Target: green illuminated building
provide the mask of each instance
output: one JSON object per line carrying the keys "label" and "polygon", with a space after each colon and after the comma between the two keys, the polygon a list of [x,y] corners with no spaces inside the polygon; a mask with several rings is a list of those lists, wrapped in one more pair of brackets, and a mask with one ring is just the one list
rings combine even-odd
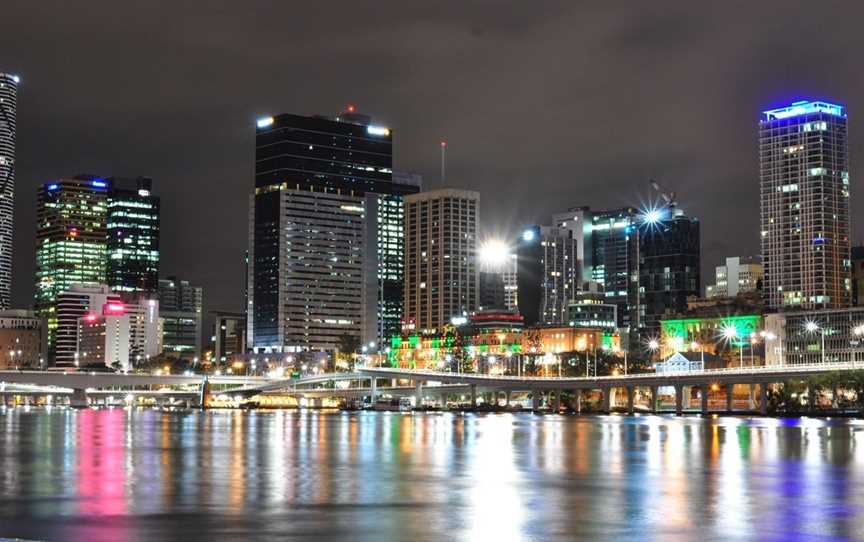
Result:
{"label": "green illuminated building", "polygon": [[159,248],[160,216],[160,201],[158,196],[152,195],[152,180],[144,177],[129,180],[110,178],[111,189],[107,205],[107,263],[106,272],[107,284],[115,291],[131,299],[142,294],[146,295],[155,294],[158,289],[160,253]]}
{"label": "green illuminated building", "polygon": [[36,283],[35,304],[37,312],[48,320],[49,348],[53,349],[57,323],[56,302],[59,293],[69,290],[72,285],[86,285],[95,286],[105,283],[106,276],[107,230],[107,207],[110,184],[107,180],[89,175],[82,175],[69,179],[62,179],[45,184],[40,187],[37,198],[36,269]]}

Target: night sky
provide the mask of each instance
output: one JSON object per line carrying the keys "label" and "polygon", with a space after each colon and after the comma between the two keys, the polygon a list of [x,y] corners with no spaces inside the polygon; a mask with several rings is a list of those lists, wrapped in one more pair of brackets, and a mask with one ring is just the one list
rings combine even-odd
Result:
{"label": "night sky", "polygon": [[[605,2],[475,2],[142,2],[5,1],[0,5],[0,70],[20,74],[13,300],[19,308],[32,304],[36,188],[42,182],[79,173],[154,177],[154,191],[162,197],[162,275],[180,274],[205,288],[205,309],[241,310],[247,228],[247,198],[252,186],[254,118],[264,113],[337,114],[348,102],[394,130],[395,168],[424,174],[427,189],[440,187],[438,140],[449,140],[447,185],[480,191],[483,235],[513,233],[529,222],[549,223],[551,213],[581,204],[599,208],[647,203],[652,197],[647,180],[653,177],[677,192],[681,208],[702,220],[703,284],[713,282],[713,269],[724,257],[758,253],[758,178],[756,132],[759,111],[798,99],[823,98],[849,105],[854,215],[864,199],[854,185],[864,154],[858,129],[864,117],[862,2]],[[860,222],[853,219],[853,242],[862,242]]]}

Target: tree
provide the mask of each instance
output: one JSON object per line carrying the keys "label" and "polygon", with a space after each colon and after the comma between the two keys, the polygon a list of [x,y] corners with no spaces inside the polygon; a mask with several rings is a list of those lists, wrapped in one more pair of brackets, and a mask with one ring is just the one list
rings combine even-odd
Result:
{"label": "tree", "polygon": [[339,349],[340,353],[349,354],[357,353],[361,346],[360,339],[358,336],[347,333],[343,333],[339,338]]}

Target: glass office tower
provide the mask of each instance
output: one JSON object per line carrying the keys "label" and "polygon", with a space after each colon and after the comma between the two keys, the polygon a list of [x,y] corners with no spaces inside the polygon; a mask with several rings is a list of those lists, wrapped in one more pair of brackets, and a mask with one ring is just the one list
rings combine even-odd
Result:
{"label": "glass office tower", "polygon": [[40,316],[47,318],[48,324],[49,351],[53,352],[54,338],[57,325],[56,300],[60,293],[70,290],[73,285],[98,286],[105,283],[107,243],[107,206],[110,183],[105,179],[88,175],[81,175],[70,179],[61,179],[44,184],[40,188],[37,195],[36,270],[35,306]]}
{"label": "glass office tower", "polygon": [[276,352],[330,351],[340,348],[346,335],[363,342],[377,342],[399,331],[401,316],[401,288],[403,273],[403,249],[404,195],[418,191],[417,186],[392,182],[392,132],[388,128],[372,124],[370,119],[351,110],[333,118],[286,114],[258,119],[256,134],[256,164],[254,192],[250,199],[250,217],[247,312],[247,345],[255,351]]}

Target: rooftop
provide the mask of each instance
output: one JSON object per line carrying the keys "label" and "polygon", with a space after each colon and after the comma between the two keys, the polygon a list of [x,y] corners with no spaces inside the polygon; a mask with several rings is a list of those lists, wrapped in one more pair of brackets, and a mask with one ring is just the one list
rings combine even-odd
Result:
{"label": "rooftop", "polygon": [[815,113],[825,113],[836,116],[846,118],[846,113],[845,106],[822,101],[805,101],[793,102],[791,105],[781,108],[763,111],[764,121],[780,120],[797,116]]}

